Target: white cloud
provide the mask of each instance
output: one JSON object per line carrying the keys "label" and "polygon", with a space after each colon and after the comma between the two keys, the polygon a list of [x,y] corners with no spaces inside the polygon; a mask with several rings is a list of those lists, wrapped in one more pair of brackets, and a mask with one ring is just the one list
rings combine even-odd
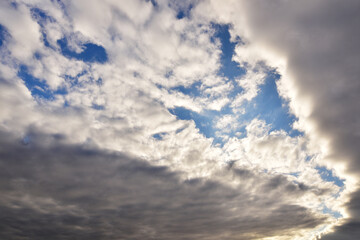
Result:
{"label": "white cloud", "polygon": [[236,109],[240,107],[240,110],[245,102],[249,102],[258,95],[260,86],[265,83],[266,75],[262,69],[259,70],[255,69],[248,72],[243,76],[239,79],[237,79],[237,83],[243,90],[243,92],[240,92],[235,98],[233,102],[232,100],[231,106]]}

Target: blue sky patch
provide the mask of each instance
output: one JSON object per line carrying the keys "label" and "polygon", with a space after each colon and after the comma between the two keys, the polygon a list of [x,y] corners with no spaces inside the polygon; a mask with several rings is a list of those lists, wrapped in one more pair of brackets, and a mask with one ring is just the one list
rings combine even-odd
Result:
{"label": "blue sky patch", "polygon": [[44,26],[44,22],[48,21],[53,22],[55,22],[55,19],[50,16],[44,11],[38,8],[32,8],[31,11],[31,15],[38,23],[42,28]]}
{"label": "blue sky patch", "polygon": [[93,103],[92,106],[93,109],[98,110],[104,110],[105,108],[105,106],[101,105],[100,105]]}
{"label": "blue sky patch", "polygon": [[156,0],[145,0],[148,2],[152,2],[150,3],[154,6],[152,7],[156,7],[154,8],[158,7],[158,4]]}
{"label": "blue sky patch", "polygon": [[168,134],[165,132],[160,132],[162,133],[153,134],[152,137],[157,140],[163,140],[163,137]]}
{"label": "blue sky patch", "polygon": [[0,48],[3,44],[4,39],[5,41],[4,37],[5,39],[5,29],[0,23]]}
{"label": "blue sky patch", "polygon": [[54,98],[54,96],[48,85],[47,85],[45,81],[39,79],[34,77],[30,74],[29,75],[28,70],[26,66],[22,65],[19,70],[18,72],[18,76],[23,80],[26,86],[34,97],[36,96],[39,97],[50,100]]}
{"label": "blue sky patch", "polygon": [[228,78],[229,79],[234,79],[234,78],[244,74],[246,70],[241,68],[237,62],[232,61],[232,58],[234,53],[235,47],[240,41],[236,42],[232,42],[230,41],[231,37],[229,31],[230,25],[213,24],[213,27],[216,31],[214,37],[220,40],[221,44],[221,52],[222,50],[221,59],[221,67],[219,70],[219,74]]}
{"label": "blue sky patch", "polygon": [[192,6],[194,5],[190,4],[187,6],[183,7],[178,10],[176,17],[178,19],[182,19],[186,17],[190,17],[191,9],[194,7]]}
{"label": "blue sky patch", "polygon": [[27,145],[30,144],[31,140],[30,136],[26,135],[25,138],[24,136],[21,142],[23,145]]}
{"label": "blue sky patch", "polygon": [[3,46],[4,43],[6,39],[9,35],[8,31],[7,30],[4,26],[0,24],[0,47]]}
{"label": "blue sky patch", "polygon": [[[80,77],[86,74],[88,72],[84,70],[84,71],[81,72],[74,77],[69,75],[65,75],[64,77],[67,82],[70,83],[71,87],[78,86],[80,85],[79,80],[78,81],[79,77]],[[102,79],[100,82],[96,82],[97,84],[101,83],[102,85]],[[91,78],[90,80],[92,80]]]}
{"label": "blue sky patch", "polygon": [[29,73],[27,67],[24,65],[20,66],[20,67],[17,75],[24,81],[25,85],[29,90],[34,97],[38,97],[49,100],[53,100],[55,97],[55,95],[63,95],[67,94],[67,91],[65,87],[63,88],[59,88],[53,92],[50,88],[47,83],[43,80],[36,78],[30,74]]}
{"label": "blue sky patch", "polygon": [[333,175],[333,171],[328,169],[324,167],[316,167],[316,169],[320,175],[323,180],[328,182],[332,182],[336,185],[340,187],[343,187],[344,185],[344,180],[337,177]]}
{"label": "blue sky patch", "polygon": [[209,138],[214,136],[214,131],[212,122],[213,116],[206,116],[206,114],[200,114],[196,112],[187,109],[183,107],[174,107],[176,108],[168,109],[171,114],[175,115],[178,119],[185,120],[192,120],[195,122],[196,126],[203,135]]}
{"label": "blue sky patch", "polygon": [[298,131],[293,129],[292,126],[293,122],[296,121],[296,117],[289,113],[288,105],[279,95],[277,90],[276,81],[281,77],[275,72],[269,72],[264,84],[260,86],[260,90],[258,95],[253,99],[251,104],[249,104],[247,109],[247,114],[251,115],[251,118],[257,117],[264,120],[269,124],[271,124],[271,130],[283,130],[290,134],[289,135],[293,137],[303,134]]}
{"label": "blue sky patch", "polygon": [[327,205],[324,205],[322,211],[323,213],[332,215],[334,217],[337,219],[344,217],[342,215],[342,214],[336,211],[334,211],[326,206]]}
{"label": "blue sky patch", "polygon": [[299,177],[300,173],[301,172],[293,172],[289,173],[289,175],[294,176],[297,178]]}
{"label": "blue sky patch", "polygon": [[183,86],[179,86],[168,89],[171,91],[177,91],[182,93],[186,95],[188,95],[194,97],[200,96],[201,94],[200,88],[202,84],[201,81],[198,81],[187,87]]}
{"label": "blue sky patch", "polygon": [[98,86],[104,85],[103,84],[103,79],[101,78],[99,78],[95,81]]}
{"label": "blue sky patch", "polygon": [[62,38],[57,41],[58,45],[60,46],[61,52],[65,57],[72,58],[86,62],[94,63],[95,62],[100,63],[104,63],[108,61],[108,56],[105,49],[101,46],[91,43],[87,43],[83,45],[83,50],[81,53],[77,53],[69,48],[66,38]]}

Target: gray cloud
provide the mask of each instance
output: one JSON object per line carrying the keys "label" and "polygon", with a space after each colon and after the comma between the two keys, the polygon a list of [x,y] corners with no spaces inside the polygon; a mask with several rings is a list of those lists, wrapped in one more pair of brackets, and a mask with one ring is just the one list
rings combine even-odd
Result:
{"label": "gray cloud", "polygon": [[347,219],[339,225],[334,228],[334,232],[326,235],[321,238],[321,239],[328,240],[335,240],[337,239],[350,240],[360,236],[360,191],[356,191],[351,194],[350,199],[346,204],[346,208],[347,208],[350,214],[350,218]]}
{"label": "gray cloud", "polygon": [[352,221],[347,221],[347,222],[338,227],[335,227],[334,232],[323,237],[320,239],[329,240],[336,240],[340,239],[345,240],[351,240],[357,237],[358,236],[360,236],[360,222],[351,220]]}
{"label": "gray cloud", "polygon": [[[2,197],[0,204],[1,211],[0,222],[2,239],[184,239],[255,239],[260,237],[281,234],[290,236],[293,231],[314,227],[327,221],[325,217],[316,215],[306,208],[287,201],[285,195],[293,194],[294,189],[278,192],[284,195],[280,200],[272,195],[274,182],[280,188],[283,184],[285,190],[292,183],[281,177],[262,178],[248,170],[226,170],[220,174],[227,174],[248,181],[236,186],[227,186],[216,180],[201,178],[189,180],[181,180],[178,173],[170,171],[165,167],[154,167],[141,160],[118,153],[104,151],[78,146],[61,144],[58,136],[35,134],[29,134],[31,140],[25,143],[13,138],[11,134],[2,131],[0,154],[0,189]],[[252,189],[259,187],[265,182],[264,194],[253,194],[245,184],[252,181]],[[297,194],[301,194],[304,189],[299,189]]]}

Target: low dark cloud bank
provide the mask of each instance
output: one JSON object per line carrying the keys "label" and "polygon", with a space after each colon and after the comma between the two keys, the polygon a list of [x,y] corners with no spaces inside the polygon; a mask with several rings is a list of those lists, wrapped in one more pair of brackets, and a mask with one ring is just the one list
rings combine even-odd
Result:
{"label": "low dark cloud bank", "polygon": [[[302,194],[303,189],[281,177],[274,177],[260,184],[266,192],[262,195],[251,195],[245,184],[234,188],[215,181],[204,179],[181,180],[179,173],[169,171],[166,167],[154,167],[143,161],[122,154],[90,149],[85,147],[60,144],[60,136],[34,135],[26,142],[15,139],[9,134],[2,131],[0,141],[0,189],[2,197],[0,201],[0,239],[7,239],[219,239],[253,239],[263,236],[275,235],[280,231],[284,233],[306,228],[311,228],[324,222],[326,218],[317,216],[303,207],[286,203],[285,201],[274,198],[271,191],[276,191],[277,188],[288,189],[284,194]],[[228,169],[225,174],[231,174],[242,181],[250,182],[256,188],[256,176],[249,171],[240,169],[234,170]]]}

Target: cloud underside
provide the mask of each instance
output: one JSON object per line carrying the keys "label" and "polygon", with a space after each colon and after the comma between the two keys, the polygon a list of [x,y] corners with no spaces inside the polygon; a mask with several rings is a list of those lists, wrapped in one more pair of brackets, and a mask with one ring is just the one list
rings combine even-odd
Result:
{"label": "cloud underside", "polygon": [[[106,152],[96,149],[88,149],[78,146],[70,146],[59,144],[53,136],[38,136],[31,147],[20,143],[14,146],[11,136],[1,142],[1,200],[0,235],[2,239],[115,239],[220,239],[256,239],[266,236],[287,235],[291,236],[296,231],[314,227],[325,222],[326,218],[317,215],[301,206],[292,204],[285,198],[302,194],[303,189],[280,177],[273,177],[252,186],[241,184],[231,187],[215,180],[203,179],[182,180],[177,172],[170,171],[167,167],[155,167],[142,160],[117,153]],[[246,170],[229,168],[217,174],[227,174],[241,181],[256,181],[257,176]],[[269,198],[276,190],[281,188],[279,199]],[[36,145],[36,141],[48,142],[47,147]],[[253,193],[252,189],[262,189],[264,193],[259,192]]]}

